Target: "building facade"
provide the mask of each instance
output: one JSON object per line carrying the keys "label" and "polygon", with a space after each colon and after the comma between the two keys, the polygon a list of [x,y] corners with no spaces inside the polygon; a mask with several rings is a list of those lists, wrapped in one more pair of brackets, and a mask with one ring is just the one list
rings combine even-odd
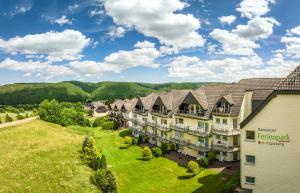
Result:
{"label": "building facade", "polygon": [[[118,105],[121,101],[116,101],[111,107],[117,112],[121,112],[122,106],[130,102],[130,106],[126,112],[130,112],[126,118],[131,126],[135,137],[143,136],[148,138],[150,143],[154,145],[160,146],[164,143],[173,144],[178,152],[198,158],[207,157],[208,152],[214,151],[217,155],[217,159],[221,161],[236,161],[240,160],[240,131],[240,122],[247,117],[252,110],[253,103],[255,108],[263,101],[264,101],[272,89],[278,85],[281,79],[270,79],[264,78],[262,79],[244,79],[236,83],[231,84],[203,86],[195,90],[175,90],[165,93],[153,93],[147,96],[138,98],[131,102],[124,100],[122,105]],[[249,92],[249,90],[255,90],[255,92]]]}
{"label": "building facade", "polygon": [[[300,177],[300,115],[300,66],[285,79],[280,82],[279,86],[270,93],[266,100],[257,107],[241,124],[241,187],[250,191],[248,192],[263,193],[267,192],[278,193],[295,193],[300,191],[300,185],[299,181]],[[250,95],[258,91],[249,91]],[[253,105],[255,108],[257,105]]]}

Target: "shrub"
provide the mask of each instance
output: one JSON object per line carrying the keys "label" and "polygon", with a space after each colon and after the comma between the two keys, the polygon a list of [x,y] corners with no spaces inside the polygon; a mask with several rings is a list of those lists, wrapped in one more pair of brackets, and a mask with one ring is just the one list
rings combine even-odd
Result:
{"label": "shrub", "polygon": [[209,163],[208,159],[204,157],[202,158],[200,158],[199,163],[200,166],[204,167],[208,167]]}
{"label": "shrub", "polygon": [[114,176],[110,170],[106,169],[100,169],[102,170],[97,170],[94,175],[91,179],[94,184],[104,193],[116,193],[117,191],[116,180]]}
{"label": "shrub", "polygon": [[81,158],[86,160],[89,164],[90,162],[90,161],[100,155],[100,153],[98,149],[96,147],[95,141],[93,137],[88,137],[86,138],[85,138],[83,142],[82,153]]}
{"label": "shrub", "polygon": [[106,164],[106,159],[104,155],[103,155],[100,157],[99,155],[91,159],[90,163],[89,164],[90,167],[94,170],[102,169],[106,169],[107,165]]}
{"label": "shrub", "polygon": [[138,139],[137,138],[133,138],[132,140],[132,144],[136,145],[140,144],[138,142]]}
{"label": "shrub", "polygon": [[208,160],[209,164],[212,164],[216,159],[217,153],[215,152],[208,152]]}
{"label": "shrub", "polygon": [[161,149],[163,154],[167,153],[169,151],[169,147],[168,144],[164,143],[161,144]]}
{"label": "shrub", "polygon": [[94,157],[90,160],[89,166],[94,170],[102,169],[101,166],[101,158],[98,154],[98,156]]}
{"label": "shrub", "polygon": [[22,113],[26,112],[25,111],[23,108],[19,108],[19,112]]}
{"label": "shrub", "polygon": [[200,172],[200,168],[197,162],[193,161],[190,161],[188,164],[188,172],[193,173],[195,175],[199,173]]}
{"label": "shrub", "polygon": [[120,145],[119,149],[126,149],[130,147],[130,144],[126,144],[124,143]]}
{"label": "shrub", "polygon": [[104,122],[102,125],[102,129],[107,130],[113,130],[114,128],[114,122],[110,121],[106,121],[108,122]]}
{"label": "shrub", "polygon": [[102,169],[106,169],[107,167],[107,165],[106,158],[103,154],[101,158],[101,163],[100,168]]}
{"label": "shrub", "polygon": [[119,132],[119,136],[122,137],[131,136],[132,134],[132,130],[130,129],[123,129]]}
{"label": "shrub", "polygon": [[104,116],[106,117],[99,117],[95,119],[93,123],[93,127],[97,127],[102,126],[103,123],[109,121],[108,117]]}
{"label": "shrub", "polygon": [[7,122],[12,122],[13,121],[12,117],[11,117],[7,114],[6,113],[5,120]]}
{"label": "shrub", "polygon": [[133,145],[132,144],[132,137],[126,136],[127,137],[123,137],[125,138],[123,139],[125,144]]}
{"label": "shrub", "polygon": [[19,115],[18,113],[16,117],[18,121],[19,120],[26,118],[22,115],[20,113]]}
{"label": "shrub", "polygon": [[152,149],[152,152],[155,157],[159,157],[162,155],[162,151],[161,148],[157,147],[156,147]]}
{"label": "shrub", "polygon": [[152,152],[148,146],[145,146],[143,149],[142,155],[142,159],[145,160],[150,160],[151,159],[153,155],[152,156]]}
{"label": "shrub", "polygon": [[37,114],[38,116],[38,111],[35,107],[32,111],[34,113],[32,114],[36,116]]}

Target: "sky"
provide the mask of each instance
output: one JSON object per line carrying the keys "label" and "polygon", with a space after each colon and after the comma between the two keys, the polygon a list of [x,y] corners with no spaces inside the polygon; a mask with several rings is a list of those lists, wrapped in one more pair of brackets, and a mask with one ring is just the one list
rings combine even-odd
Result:
{"label": "sky", "polygon": [[300,63],[300,1],[295,0],[147,0],[11,0],[0,0],[0,84],[6,84],[24,82],[56,82],[70,80],[75,80],[88,82],[111,81],[129,81],[154,83],[215,81],[234,82],[243,78],[266,77],[284,77]]}

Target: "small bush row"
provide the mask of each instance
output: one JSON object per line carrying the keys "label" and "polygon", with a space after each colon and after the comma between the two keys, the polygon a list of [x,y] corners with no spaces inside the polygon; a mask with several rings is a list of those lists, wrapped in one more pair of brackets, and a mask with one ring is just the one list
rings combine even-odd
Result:
{"label": "small bush row", "polygon": [[113,193],[117,192],[116,180],[114,175],[113,174],[107,167],[106,159],[104,155],[101,155],[100,150],[97,149],[96,144],[96,143],[93,137],[87,136],[86,136],[83,141],[82,146],[82,151],[81,158],[95,171],[93,176],[91,176],[91,181],[104,193]]}

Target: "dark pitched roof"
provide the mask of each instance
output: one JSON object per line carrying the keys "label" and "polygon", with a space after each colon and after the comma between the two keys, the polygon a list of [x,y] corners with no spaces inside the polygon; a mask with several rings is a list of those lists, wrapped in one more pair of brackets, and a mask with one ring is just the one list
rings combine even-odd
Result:
{"label": "dark pitched roof", "polygon": [[277,90],[300,90],[300,65],[294,69],[286,78],[281,81],[276,89]]}
{"label": "dark pitched roof", "polygon": [[158,93],[152,93],[144,97],[140,97],[140,99],[143,105],[145,110],[148,111],[152,109],[153,104],[158,96]]}
{"label": "dark pitched roof", "polygon": [[124,109],[128,112],[128,111],[132,111],[136,104],[138,100],[137,98],[132,98],[134,99],[126,100],[125,101],[123,105]]}
{"label": "dark pitched roof", "polygon": [[252,96],[251,100],[252,98],[252,101],[262,101],[266,99],[273,91],[274,90],[269,89],[263,89],[261,90],[253,90]]}

